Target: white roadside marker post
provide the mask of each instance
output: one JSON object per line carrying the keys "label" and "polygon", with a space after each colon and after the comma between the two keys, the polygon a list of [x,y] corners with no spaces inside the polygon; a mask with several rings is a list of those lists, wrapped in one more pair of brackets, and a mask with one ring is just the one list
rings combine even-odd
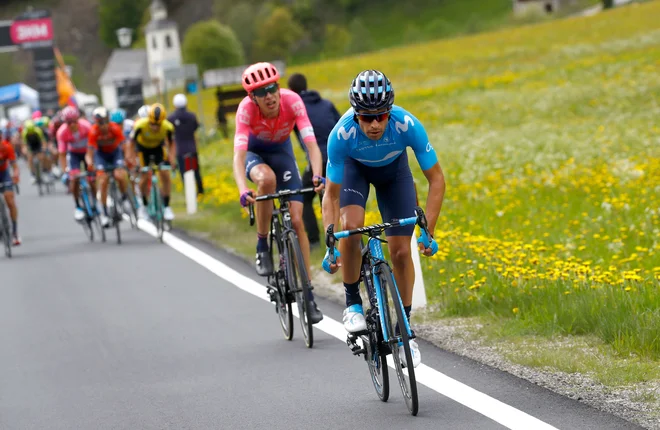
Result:
{"label": "white roadside marker post", "polygon": [[184,178],[184,188],[186,204],[187,214],[195,214],[197,211],[197,193],[195,175],[195,171],[191,169],[186,171],[183,176]]}
{"label": "white roadside marker post", "polygon": [[417,309],[425,307],[427,303],[424,280],[421,265],[421,260],[417,242],[417,234],[414,232],[411,238],[411,249],[414,269],[415,271],[415,278],[412,302],[412,309]]}

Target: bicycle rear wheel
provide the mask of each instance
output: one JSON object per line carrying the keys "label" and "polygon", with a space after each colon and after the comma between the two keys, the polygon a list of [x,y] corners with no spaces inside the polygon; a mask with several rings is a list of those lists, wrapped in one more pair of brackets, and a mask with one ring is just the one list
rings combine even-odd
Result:
{"label": "bicycle rear wheel", "polygon": [[[405,328],[407,324],[404,322],[405,314],[391,270],[387,264],[380,264],[378,276],[383,299],[382,310],[389,339],[389,345],[391,349],[396,372],[405,402],[410,412],[414,417],[418,412],[418,397],[416,381],[408,334]],[[404,371],[399,350],[402,348],[404,352],[407,377]],[[395,336],[395,328],[397,321],[400,328],[400,336]]]}
{"label": "bicycle rear wheel", "polygon": [[294,293],[298,308],[305,343],[308,348],[312,348],[313,344],[313,325],[308,315],[309,303],[308,297],[309,291],[309,279],[297,236],[294,231],[289,231],[285,240],[287,249],[286,253],[287,267],[287,276],[290,290]]}
{"label": "bicycle rear wheel", "polygon": [[4,200],[4,198],[0,197],[0,233],[2,236],[5,254],[7,258],[12,258],[12,242],[10,224],[9,217],[7,214],[8,209]]}
{"label": "bicycle rear wheel", "polygon": [[127,190],[127,194],[131,209],[128,215],[130,219],[131,228],[135,229],[137,226],[137,222],[138,218],[137,213],[137,200],[135,195],[134,184],[130,178],[129,178]]}

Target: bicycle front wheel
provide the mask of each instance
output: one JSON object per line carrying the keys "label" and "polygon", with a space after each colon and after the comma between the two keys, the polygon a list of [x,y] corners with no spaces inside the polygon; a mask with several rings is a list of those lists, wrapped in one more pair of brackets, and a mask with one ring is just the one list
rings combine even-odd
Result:
{"label": "bicycle front wheel", "polygon": [[290,290],[294,293],[298,308],[305,343],[308,348],[312,348],[313,344],[313,325],[308,315],[309,303],[309,289],[310,283],[297,235],[293,231],[289,231],[286,238],[287,260],[287,276]]}
{"label": "bicycle front wheel", "polygon": [[164,226],[164,222],[163,205],[161,195],[158,188],[159,185],[156,183],[151,183],[151,200],[150,204],[152,204],[154,216],[154,221],[157,231],[157,235],[158,239],[162,244],[163,240]]}
{"label": "bicycle front wheel", "polygon": [[[396,372],[405,402],[410,412],[414,417],[418,412],[418,397],[416,381],[408,334],[406,330],[405,313],[391,270],[387,264],[380,264],[378,276],[383,299],[382,310],[389,339],[388,343],[391,349]],[[397,324],[400,329],[400,335],[395,334],[395,328]],[[404,353],[405,362],[402,362],[400,352],[402,349]]]}
{"label": "bicycle front wheel", "polygon": [[117,240],[117,244],[121,244],[121,237],[120,222],[122,218],[120,210],[121,201],[118,195],[118,191],[116,182],[112,179],[110,183],[110,188],[109,193],[112,201],[112,205],[109,213],[111,221],[115,225]]}

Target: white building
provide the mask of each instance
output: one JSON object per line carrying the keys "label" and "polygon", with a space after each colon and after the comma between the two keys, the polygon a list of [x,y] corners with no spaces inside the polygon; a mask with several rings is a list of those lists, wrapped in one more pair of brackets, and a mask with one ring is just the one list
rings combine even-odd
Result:
{"label": "white building", "polygon": [[[144,29],[145,33],[146,49],[139,49],[121,48],[113,50],[105,69],[98,81],[101,91],[104,106],[110,109],[118,107],[117,98],[117,87],[120,81],[128,79],[143,79],[143,96],[146,98],[155,96],[165,89],[164,70],[181,66],[182,62],[181,44],[178,29],[176,22],[169,20],[166,7],[162,0],[153,0],[150,6],[151,19]],[[182,86],[183,82],[167,82],[168,88]]]}

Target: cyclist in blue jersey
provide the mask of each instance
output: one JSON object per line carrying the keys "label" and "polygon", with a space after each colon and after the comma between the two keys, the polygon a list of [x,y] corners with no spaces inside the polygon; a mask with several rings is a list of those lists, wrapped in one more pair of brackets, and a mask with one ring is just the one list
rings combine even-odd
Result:
{"label": "cyclist in blue jersey", "polygon": [[[349,100],[352,106],[336,124],[328,139],[328,154],[326,190],[322,206],[323,222],[326,230],[331,223],[337,225],[341,216],[341,229],[346,230],[364,226],[365,210],[371,183],[375,188],[379,210],[384,221],[413,216],[416,203],[416,191],[406,149],[411,147],[429,184],[426,212],[429,232],[433,233],[441,208],[445,191],[445,178],[434,149],[423,126],[416,117],[401,107],[394,105],[394,90],[390,81],[382,72],[375,70],[364,70],[355,77],[349,90]],[[336,263],[331,262],[327,251],[323,263],[324,270],[334,274],[342,265],[346,304],[343,316],[343,323],[346,330],[351,333],[365,330],[366,326],[359,289],[361,255],[359,234],[339,240],[339,252],[335,251]],[[410,317],[415,272],[412,260],[410,242],[414,229],[414,225],[387,229],[386,233],[395,279],[399,289],[408,321]],[[417,343],[411,338],[410,343],[415,368],[422,361]],[[437,252],[437,244],[432,237],[430,247],[426,249],[419,239],[419,248],[427,257]]]}

